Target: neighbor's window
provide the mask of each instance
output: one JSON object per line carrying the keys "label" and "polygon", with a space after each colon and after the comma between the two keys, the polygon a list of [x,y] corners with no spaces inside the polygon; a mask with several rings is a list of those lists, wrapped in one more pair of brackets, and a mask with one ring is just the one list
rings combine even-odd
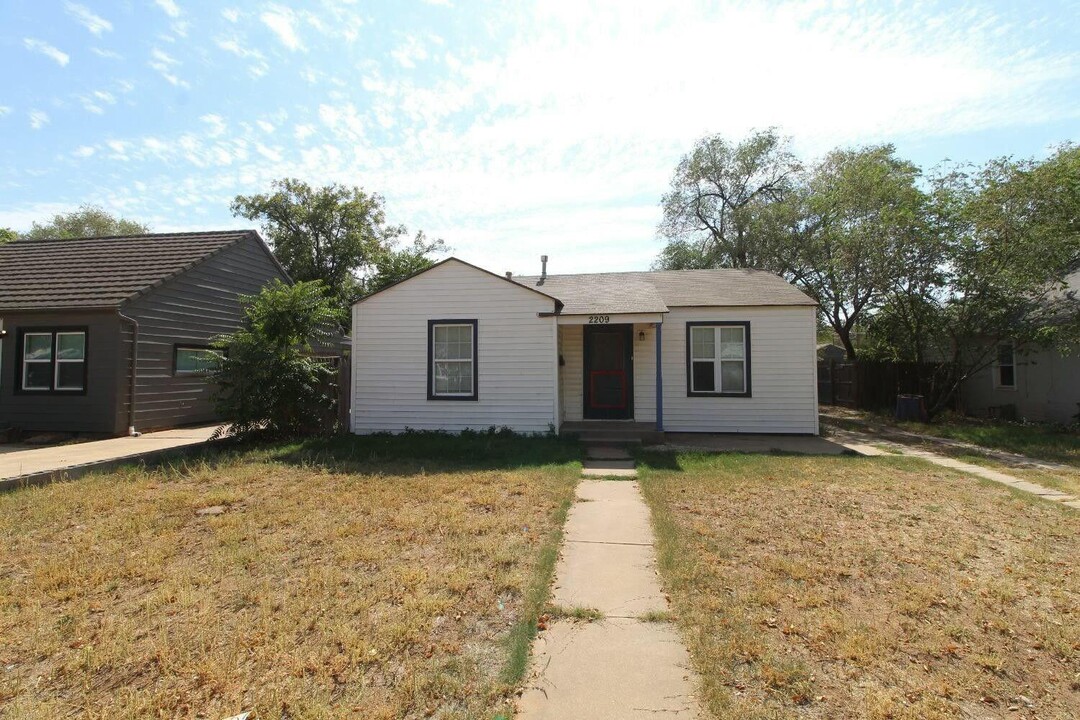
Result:
{"label": "neighbor's window", "polygon": [[192,346],[175,346],[174,351],[174,374],[178,376],[204,374],[214,369],[222,356],[220,352],[206,347]]}
{"label": "neighbor's window", "polygon": [[1013,343],[1002,343],[998,345],[997,359],[995,369],[995,383],[998,388],[1015,388],[1015,353]]}
{"label": "neighbor's window", "polygon": [[688,328],[688,395],[719,395],[750,396],[749,323],[689,323]]}
{"label": "neighbor's window", "polygon": [[20,389],[26,391],[46,391],[67,392],[84,390],[86,378],[86,332],[69,330],[35,330],[22,333],[22,348]]}
{"label": "neighbor's window", "polygon": [[477,345],[476,340],[477,322],[473,320],[429,321],[429,398],[471,400],[477,398]]}

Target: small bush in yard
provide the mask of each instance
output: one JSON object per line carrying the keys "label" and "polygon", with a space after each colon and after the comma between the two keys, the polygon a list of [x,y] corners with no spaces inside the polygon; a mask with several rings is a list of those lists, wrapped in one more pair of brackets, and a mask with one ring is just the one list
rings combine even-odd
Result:
{"label": "small bush in yard", "polygon": [[336,338],[342,315],[327,295],[324,285],[318,281],[288,285],[278,280],[253,296],[241,296],[245,317],[242,329],[218,340],[214,346],[222,351],[222,357],[211,373],[216,384],[215,399],[218,411],[228,425],[224,432],[232,436],[261,435],[294,437],[315,435],[326,429],[334,416],[336,369],[312,354],[312,343],[330,343]]}

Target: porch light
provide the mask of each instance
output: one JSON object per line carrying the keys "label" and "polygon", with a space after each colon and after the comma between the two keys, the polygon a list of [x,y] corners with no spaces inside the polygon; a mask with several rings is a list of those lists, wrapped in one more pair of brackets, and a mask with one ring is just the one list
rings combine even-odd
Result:
{"label": "porch light", "polygon": [[646,334],[644,330],[640,330],[642,331],[639,331],[638,336],[639,341],[644,341],[646,337]]}

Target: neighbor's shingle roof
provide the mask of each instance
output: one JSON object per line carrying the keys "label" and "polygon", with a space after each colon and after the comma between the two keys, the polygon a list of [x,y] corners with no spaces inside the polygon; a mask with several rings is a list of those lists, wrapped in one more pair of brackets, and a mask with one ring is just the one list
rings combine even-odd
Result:
{"label": "neighbor's shingle roof", "polygon": [[0,310],[34,310],[115,307],[146,289],[187,269],[217,251],[255,233],[244,231],[182,233],[72,239],[22,240],[0,245]]}
{"label": "neighbor's shingle roof", "polygon": [[555,296],[564,303],[563,314],[602,314],[663,312],[672,307],[717,306],[816,305],[815,301],[779,276],[761,270],[727,269],[713,269],[561,275],[549,275],[541,284],[538,276],[524,276],[513,278],[519,283]]}

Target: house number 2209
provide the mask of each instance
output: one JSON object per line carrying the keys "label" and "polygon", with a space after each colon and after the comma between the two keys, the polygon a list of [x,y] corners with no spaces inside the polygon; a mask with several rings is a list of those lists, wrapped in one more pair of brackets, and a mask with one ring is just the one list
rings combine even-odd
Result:
{"label": "house number 2209", "polygon": [[588,324],[608,324],[610,321],[610,315],[590,315],[588,319]]}

